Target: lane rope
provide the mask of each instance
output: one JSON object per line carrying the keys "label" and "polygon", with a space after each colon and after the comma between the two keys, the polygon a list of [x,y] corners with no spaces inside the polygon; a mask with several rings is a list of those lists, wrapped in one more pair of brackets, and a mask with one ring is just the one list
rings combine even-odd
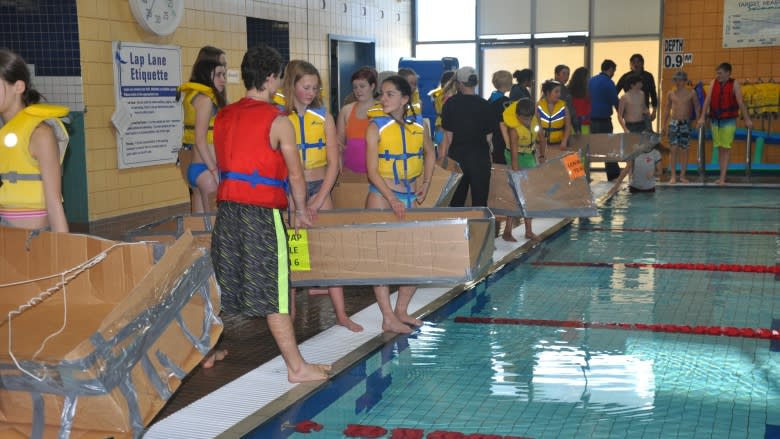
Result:
{"label": "lane rope", "polygon": [[631,330],[717,336],[766,339],[771,340],[780,340],[780,329],[759,328],[710,326],[698,326],[667,324],[634,323],[618,322],[588,322],[568,320],[527,319],[500,317],[480,317],[458,316],[453,319],[457,323],[486,324],[496,324],[574,328]]}

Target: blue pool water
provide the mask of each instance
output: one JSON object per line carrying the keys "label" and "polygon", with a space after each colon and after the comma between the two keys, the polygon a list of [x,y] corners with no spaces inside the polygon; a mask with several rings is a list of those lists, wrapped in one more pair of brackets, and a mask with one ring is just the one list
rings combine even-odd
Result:
{"label": "blue pool water", "polygon": [[[780,438],[780,343],[761,339],[660,332],[523,324],[460,323],[455,317],[483,317],[591,322],[643,323],[751,328],[780,328],[780,274],[624,267],[624,263],[694,263],[776,265],[780,259],[780,191],[773,189],[715,189],[667,188],[652,194],[619,194],[604,207],[599,218],[580,220],[430,316],[418,333],[396,339],[329,382],[324,389],[293,406],[278,418],[259,427],[247,437],[340,437],[348,424],[376,425],[391,430],[399,428],[537,438]],[[309,419],[324,426],[321,432],[300,435],[281,427]],[[572,264],[551,266],[549,262]]]}

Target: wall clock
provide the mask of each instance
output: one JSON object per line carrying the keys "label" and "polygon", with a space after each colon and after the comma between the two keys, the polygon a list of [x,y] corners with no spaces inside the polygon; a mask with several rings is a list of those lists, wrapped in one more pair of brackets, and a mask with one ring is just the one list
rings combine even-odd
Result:
{"label": "wall clock", "polygon": [[135,18],[142,27],[147,31],[156,35],[164,36],[172,34],[176,29],[180,23],[184,13],[184,0],[129,0],[130,7]]}

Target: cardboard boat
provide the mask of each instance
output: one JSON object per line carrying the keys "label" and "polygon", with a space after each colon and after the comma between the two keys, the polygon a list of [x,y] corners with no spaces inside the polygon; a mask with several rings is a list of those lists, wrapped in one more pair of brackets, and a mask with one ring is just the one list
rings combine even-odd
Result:
{"label": "cardboard boat", "polygon": [[[497,164],[492,165],[488,206],[494,214],[502,216],[538,218],[557,218],[598,216],[595,201],[582,166],[576,154],[569,152],[561,152],[533,169],[514,171],[505,165]],[[465,203],[470,205],[470,196]]]}
{"label": "cardboard boat", "polygon": [[[365,207],[369,184],[367,175],[352,172],[348,170],[343,170],[331,193],[334,206],[339,209],[361,209]],[[448,207],[454,191],[462,177],[462,171],[456,162],[450,161],[449,167],[443,168],[437,164],[434,169],[427,197],[419,207]]]}
{"label": "cardboard boat", "polygon": [[660,137],[655,133],[645,132],[647,133],[623,133],[609,134],[605,133],[572,135],[569,139],[568,144],[570,150],[580,151],[583,157],[587,157],[590,162],[614,162],[631,160],[642,152],[646,152],[659,143]]}
{"label": "cardboard boat", "polygon": [[551,217],[555,218],[599,216],[597,206],[588,182],[584,167],[580,161],[578,153],[568,152],[547,161],[532,169],[509,172],[510,184],[515,193],[516,201],[522,208],[522,216],[533,218]]}
{"label": "cardboard boat", "polygon": [[0,227],[0,352],[0,438],[138,438],[186,376],[213,346],[222,330],[222,323],[216,315],[219,309],[219,295],[210,258],[187,232],[168,248],[152,243],[120,243],[83,235],[31,231]]}
{"label": "cardboard boat", "polygon": [[[491,211],[485,208],[421,208],[407,210],[405,219],[400,222],[390,210],[337,210],[320,212],[315,225],[297,234],[292,230],[288,230],[291,258],[291,281],[295,286],[458,283],[471,281],[482,275],[491,264],[494,247],[495,220]],[[125,238],[131,241],[147,240],[172,243],[180,233],[190,229],[201,244],[209,248],[214,215],[199,215],[194,217],[182,216],[169,218],[144,226],[128,233]]]}

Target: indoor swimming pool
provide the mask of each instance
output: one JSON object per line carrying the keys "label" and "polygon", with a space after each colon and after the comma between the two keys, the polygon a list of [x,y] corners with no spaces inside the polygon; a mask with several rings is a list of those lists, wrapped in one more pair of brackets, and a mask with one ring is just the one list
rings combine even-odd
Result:
{"label": "indoor swimming pool", "polygon": [[780,438],[780,339],[771,332],[780,328],[780,190],[771,188],[722,188],[664,187],[654,194],[618,194],[601,208],[601,217],[577,221],[425,318],[426,324],[410,336],[398,337],[332,379],[319,390],[246,436],[260,438],[283,437],[410,437],[458,437],[456,433],[532,438]]}

